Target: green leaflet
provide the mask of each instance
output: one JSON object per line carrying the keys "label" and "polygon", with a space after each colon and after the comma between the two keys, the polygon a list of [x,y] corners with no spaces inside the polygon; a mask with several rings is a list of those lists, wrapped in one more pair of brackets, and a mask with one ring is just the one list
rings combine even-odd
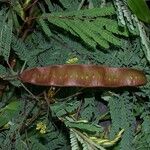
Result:
{"label": "green leaflet", "polygon": [[76,136],[72,130],[70,130],[70,141],[72,150],[78,150],[79,148],[79,144],[77,139]]}
{"label": "green leaflet", "polygon": [[101,126],[97,125],[96,125],[85,120],[76,121],[68,117],[66,117],[65,122],[66,126],[70,127],[68,128],[73,128],[83,131],[91,133],[100,133],[104,130],[103,129]]}
{"label": "green leaflet", "polygon": [[78,18],[82,18],[83,16],[86,17],[92,18],[95,17],[110,16],[115,14],[115,10],[113,6],[114,5],[109,5],[111,6],[106,6],[102,8],[85,9],[84,10],[74,11],[59,13],[53,13],[52,16],[62,17],[66,17],[73,16]]}
{"label": "green leaflet", "polygon": [[81,103],[77,101],[72,103],[71,102],[69,103],[63,102],[59,102],[52,105],[51,104],[51,108],[54,114],[56,114],[57,117],[61,117],[69,113],[74,113],[76,111],[80,104]]}
{"label": "green leaflet", "polygon": [[8,20],[8,25],[6,27],[4,31],[6,33],[2,34],[5,35],[4,40],[5,38],[5,43],[4,41],[5,45],[3,52],[3,55],[6,61],[8,61],[10,53],[11,46],[12,36],[12,32],[13,28],[12,30],[13,26],[13,23],[11,19]]}
{"label": "green leaflet", "polygon": [[128,96],[128,92],[123,93],[125,94],[119,95],[114,95],[109,99],[109,103],[110,111],[112,122],[112,128],[110,133],[110,137],[113,138],[115,134],[119,131],[120,128],[124,129],[124,134],[123,134],[121,142],[120,147],[121,150],[132,149],[133,147],[132,143],[134,136],[134,128],[135,119],[133,115],[132,106],[133,105],[130,101],[131,98]]}
{"label": "green leaflet", "polygon": [[[30,40],[26,39],[26,42],[22,41],[22,39],[16,39],[18,38],[14,36],[16,35],[13,35],[12,42],[12,44],[11,44],[13,51],[14,49],[15,54],[17,54],[20,59],[27,62],[27,64],[29,60],[29,62],[33,61],[30,59],[34,59],[33,57],[38,55],[40,53],[44,51],[47,47],[44,49],[42,46],[42,44],[46,44],[45,40],[44,42],[45,39],[42,40],[44,41],[41,41],[41,36],[36,33],[37,34],[32,34]],[[28,44],[25,43],[28,42]],[[33,41],[31,40],[34,39]]]}
{"label": "green leaflet", "polygon": [[[72,0],[67,1],[69,0],[60,0],[60,1],[64,7],[68,10],[76,10],[78,8],[80,1]],[[72,9],[72,4],[74,7]]]}
{"label": "green leaflet", "polygon": [[120,26],[126,26],[127,28],[130,32],[131,33],[134,35],[138,35],[139,33],[137,27],[137,26],[134,19],[133,20],[133,16],[131,12],[128,8],[125,1],[115,0],[114,1],[114,5],[116,6],[117,10],[117,16]]}
{"label": "green leaflet", "polygon": [[[86,43],[95,48],[96,46],[96,42],[92,39],[93,37],[93,33],[89,30],[88,29],[90,28],[85,28],[84,24],[82,24],[82,22],[77,20],[73,21],[68,21],[67,19],[66,23],[78,34],[78,36],[82,38]],[[92,34],[91,36],[89,35]]]}
{"label": "green leaflet", "polygon": [[[82,137],[82,133],[79,132],[78,134],[78,131],[74,132],[74,130],[72,130],[72,129],[70,130],[71,132],[70,132],[74,136],[74,138],[76,138],[77,141],[79,141],[82,146],[82,149],[84,149],[84,150],[92,150],[92,149],[97,150],[95,149],[94,145],[91,144],[86,141],[86,139],[84,139],[84,136]],[[73,148],[76,148],[78,146],[76,145],[75,147],[73,146]],[[77,143],[73,142],[74,145]],[[72,142],[73,140],[71,140]],[[77,149],[75,149],[75,150],[77,150]],[[79,149],[79,147],[78,148]],[[81,135],[80,134],[81,134]],[[86,138],[86,137],[85,138]],[[74,150],[74,149],[73,149]]]}
{"label": "green leaflet", "polygon": [[83,150],[106,150],[105,148],[100,145],[95,143],[87,136],[83,133],[82,133],[79,131],[75,129],[70,129],[70,133],[71,143],[72,148],[75,148],[71,150],[78,150],[79,148],[78,144],[77,146],[77,140],[81,145]]}
{"label": "green leaflet", "polygon": [[72,34],[76,36],[78,36],[78,34],[75,34],[77,33],[73,30],[72,29],[70,26],[68,26],[66,22],[68,20],[63,19],[53,18],[48,18],[48,20],[50,23],[55,24],[55,25],[64,29],[68,31]]}
{"label": "green leaflet", "polygon": [[106,40],[112,44],[116,45],[117,46],[122,46],[123,42],[123,40],[119,38],[114,36],[111,32],[107,31],[105,31],[101,29],[100,32],[101,32],[101,36]]}
{"label": "green leaflet", "polygon": [[0,109],[0,127],[1,127],[10,121],[11,121],[12,118],[16,116],[15,115],[20,111],[20,101],[13,101],[11,102],[3,108]]}
{"label": "green leaflet", "polygon": [[84,23],[83,30],[85,27],[85,25],[88,31],[87,33],[89,37],[90,35],[93,39],[95,41],[104,48],[109,48],[109,43],[101,37],[100,27],[96,26],[93,25],[95,24],[88,22],[90,21],[84,21]]}
{"label": "green leaflet", "polygon": [[17,39],[13,34],[12,43],[12,48],[14,51],[18,56],[21,60],[26,61],[28,60],[30,56],[29,55],[28,53],[29,51],[26,46],[24,42],[20,39]]}
{"label": "green leaflet", "polygon": [[143,122],[141,128],[142,126],[142,132],[139,133],[135,139],[134,142],[136,149],[143,150],[149,150],[150,144],[150,137],[149,139],[150,135],[150,125],[149,118],[150,120],[149,116],[149,112],[147,111],[142,114]]}
{"label": "green leaflet", "polygon": [[19,1],[14,1],[13,5],[12,3],[13,7],[13,8],[16,12],[21,18],[23,21],[25,18],[25,16],[23,8],[20,3]]}
{"label": "green leaflet", "polygon": [[[150,13],[149,13],[150,11],[148,7],[145,2],[146,1],[140,0],[129,0],[127,1],[130,8],[135,11],[137,11],[133,13],[137,13],[137,17],[133,17],[132,13],[130,11],[124,2],[116,0],[114,4],[118,7],[117,12],[118,10],[118,17],[121,23],[122,24],[127,26],[130,32],[134,35],[140,35],[142,44],[144,45],[144,48],[142,48],[148,61],[150,61],[150,51],[149,44],[150,46],[149,38],[146,33],[145,29],[144,24],[137,19],[139,13],[139,15],[144,19],[145,17],[149,17]],[[146,15],[148,16],[145,16]]]}
{"label": "green leaflet", "polygon": [[[110,48],[109,47],[109,43],[110,43],[117,46],[122,46],[122,42],[123,42],[120,37],[119,39],[115,34],[128,37],[128,32],[126,28],[125,27],[121,27],[119,28],[118,24],[115,20],[107,18],[105,17],[114,15],[115,13],[113,6],[106,6],[102,8],[95,8],[76,11],[59,13],[45,14],[42,15],[40,19],[41,20],[43,19],[40,24],[44,27],[45,25],[44,20],[46,19],[51,24],[53,24],[69,32],[75,36],[80,37],[85,43],[94,48],[96,48],[97,43],[98,44],[102,47],[106,49]],[[48,32],[47,26],[43,29],[46,34],[48,34],[45,32]]]}
{"label": "green leaflet", "polygon": [[143,48],[143,50],[148,61],[150,62],[150,42],[149,37],[148,37],[144,28],[144,24],[143,24],[136,18],[137,23],[140,35],[142,44],[144,45]]}
{"label": "green leaflet", "polygon": [[45,21],[42,19],[37,20],[39,21],[39,23],[41,26],[43,30],[48,37],[51,37],[52,35],[52,33]]}
{"label": "green leaflet", "polygon": [[11,44],[12,36],[12,32],[13,24],[11,19],[9,19],[8,22],[3,21],[1,26],[0,29],[0,55],[2,55],[6,61],[8,61],[10,53]]}
{"label": "green leaflet", "polygon": [[88,97],[90,98],[86,98],[85,97],[84,102],[82,106],[80,114],[82,119],[88,120],[89,121],[93,121],[96,117],[96,116],[100,114],[100,111],[97,106],[98,104],[98,103],[94,97]]}
{"label": "green leaflet", "polygon": [[105,29],[111,32],[116,34],[121,35],[128,37],[129,35],[129,33],[126,27],[123,27],[119,26],[117,21],[111,19],[100,17],[102,18],[98,18],[92,22],[96,25],[96,26],[100,28],[101,27],[105,28],[103,27],[107,28]]}
{"label": "green leaflet", "polygon": [[147,5],[145,1],[143,0],[127,0],[127,3],[130,8],[133,12],[134,13],[135,13],[138,18],[143,21],[147,23],[150,23],[150,10]]}

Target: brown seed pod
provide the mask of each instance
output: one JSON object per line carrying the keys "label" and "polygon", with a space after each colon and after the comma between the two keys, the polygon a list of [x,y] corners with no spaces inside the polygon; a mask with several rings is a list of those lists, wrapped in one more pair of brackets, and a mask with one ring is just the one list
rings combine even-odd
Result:
{"label": "brown seed pod", "polygon": [[147,81],[146,77],[143,72],[135,69],[125,68],[116,68],[103,66],[93,65],[81,65],[75,64],[73,65],[54,65],[43,67],[38,67],[27,70],[24,70],[19,76],[20,80],[24,82],[31,83],[36,85],[49,86],[70,87],[121,87],[134,86],[138,86],[143,85],[147,83]]}

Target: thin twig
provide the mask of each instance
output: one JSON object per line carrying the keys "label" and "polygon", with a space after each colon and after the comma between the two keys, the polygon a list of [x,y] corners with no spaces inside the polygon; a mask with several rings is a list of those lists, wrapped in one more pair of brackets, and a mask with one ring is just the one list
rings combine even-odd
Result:
{"label": "thin twig", "polygon": [[25,8],[26,10],[30,8],[35,5],[38,1],[39,0],[35,0],[34,2]]}
{"label": "thin twig", "polygon": [[[50,103],[48,98],[47,97],[46,92],[44,92],[44,97],[47,103],[48,107],[47,112],[47,120],[48,118],[51,119],[52,119],[52,111],[51,111],[50,107]],[[51,117],[51,118],[50,118],[50,117]]]}
{"label": "thin twig", "polygon": [[21,83],[22,87],[35,99],[38,101],[40,100],[29,90],[28,89],[23,83]]}
{"label": "thin twig", "polygon": [[21,69],[20,73],[22,73],[25,67],[27,62],[25,61]]}
{"label": "thin twig", "polygon": [[78,9],[79,11],[82,7],[85,1],[86,0],[82,0],[80,4],[79,5]]}
{"label": "thin twig", "polygon": [[70,99],[68,99],[79,95],[83,93],[81,92],[77,92],[79,93],[76,93],[67,97],[59,99],[55,99],[61,101],[66,101],[64,100],[69,101],[70,101]]}
{"label": "thin twig", "polygon": [[83,99],[81,99],[80,104],[77,110],[75,117],[76,120],[78,120],[79,114],[83,103]]}

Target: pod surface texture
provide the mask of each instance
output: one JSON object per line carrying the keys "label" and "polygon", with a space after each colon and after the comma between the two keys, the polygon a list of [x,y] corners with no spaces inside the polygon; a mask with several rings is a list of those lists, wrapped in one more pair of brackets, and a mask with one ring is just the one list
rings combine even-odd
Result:
{"label": "pod surface texture", "polygon": [[37,85],[48,86],[71,87],[119,87],[138,86],[143,85],[147,83],[147,80],[145,74],[141,71],[136,69],[126,68],[118,68],[110,67],[99,65],[87,65],[79,64],[69,65],[65,64],[67,65],[52,65],[44,67],[37,67],[30,69],[25,70],[19,75],[19,79],[23,81],[24,82],[33,84]]}

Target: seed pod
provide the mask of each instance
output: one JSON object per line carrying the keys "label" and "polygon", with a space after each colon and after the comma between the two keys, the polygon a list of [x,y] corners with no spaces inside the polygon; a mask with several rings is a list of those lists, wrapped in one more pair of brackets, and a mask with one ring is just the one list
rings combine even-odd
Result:
{"label": "seed pod", "polygon": [[135,69],[125,68],[116,68],[103,66],[93,65],[81,65],[75,64],[73,65],[54,65],[43,67],[38,67],[26,70],[25,70],[19,75],[20,81],[21,79],[24,83],[25,82],[37,85],[48,86],[71,87],[119,87],[138,86],[143,85],[147,83],[147,80],[145,74],[141,71]]}

